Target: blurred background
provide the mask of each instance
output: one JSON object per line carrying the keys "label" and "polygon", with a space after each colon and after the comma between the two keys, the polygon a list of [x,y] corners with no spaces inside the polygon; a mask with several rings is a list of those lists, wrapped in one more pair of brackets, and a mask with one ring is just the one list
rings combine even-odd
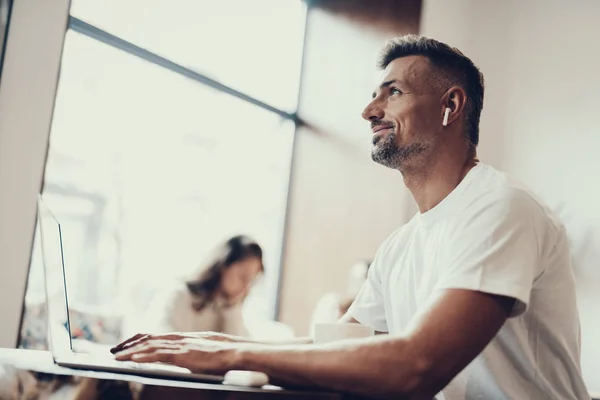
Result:
{"label": "blurred background", "polygon": [[[65,262],[71,304],[81,337],[105,342],[120,336],[123,319],[144,312],[167,281],[180,281],[196,273],[216,245],[236,234],[250,234],[263,248],[264,273],[253,282],[243,305],[243,318],[251,334],[258,337],[284,337],[309,334],[312,322],[336,318],[340,307],[354,295],[379,244],[397,227],[410,219],[416,208],[399,175],[370,161],[370,131],[359,115],[370,97],[377,74],[374,61],[385,39],[407,33],[420,33],[456,46],[474,61],[485,75],[486,93],[481,125],[480,160],[519,177],[555,210],[565,224],[571,240],[582,324],[584,374],[590,390],[600,390],[600,328],[596,308],[600,298],[600,163],[600,135],[596,109],[600,101],[600,1],[588,1],[366,0],[170,0],[72,0],[64,39],[41,192],[63,226]],[[29,239],[28,274],[20,339],[23,347],[43,346],[44,280],[38,241]],[[6,26],[11,35],[11,1],[0,0],[0,43],[5,43]],[[10,142],[10,133],[0,131],[0,144]],[[4,171],[17,180],[21,170]],[[30,238],[36,237],[34,227],[27,227]],[[0,79],[0,96],[6,83]]]}

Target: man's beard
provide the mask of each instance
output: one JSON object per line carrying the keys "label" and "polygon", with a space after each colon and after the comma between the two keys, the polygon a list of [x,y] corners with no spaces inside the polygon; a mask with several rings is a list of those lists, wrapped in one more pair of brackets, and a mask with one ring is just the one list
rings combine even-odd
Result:
{"label": "man's beard", "polygon": [[407,166],[407,163],[416,156],[424,152],[430,147],[427,143],[415,142],[409,144],[405,146],[399,147],[396,142],[396,136],[395,132],[390,132],[374,143],[372,150],[372,160],[380,164],[389,168],[400,170]]}

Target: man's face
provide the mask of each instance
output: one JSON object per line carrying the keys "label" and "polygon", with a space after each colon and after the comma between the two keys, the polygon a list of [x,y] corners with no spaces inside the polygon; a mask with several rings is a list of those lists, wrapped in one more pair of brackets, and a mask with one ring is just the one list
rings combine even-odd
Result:
{"label": "man's face", "polygon": [[372,160],[390,168],[402,170],[423,165],[433,151],[437,135],[442,126],[441,114],[443,110],[441,99],[442,91],[433,89],[433,70],[428,60],[422,56],[409,56],[393,60],[383,72],[382,77],[373,95],[373,99],[363,111],[362,117],[371,123],[373,134]]}

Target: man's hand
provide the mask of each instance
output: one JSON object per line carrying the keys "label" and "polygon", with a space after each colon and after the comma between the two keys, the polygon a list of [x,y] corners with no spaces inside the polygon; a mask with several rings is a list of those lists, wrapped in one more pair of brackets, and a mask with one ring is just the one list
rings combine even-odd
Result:
{"label": "man's hand", "polygon": [[171,364],[186,368],[193,372],[223,374],[232,369],[236,364],[238,352],[235,345],[221,342],[195,338],[185,338],[181,339],[159,339],[147,340],[116,354],[115,358],[120,361],[151,362],[158,362]]}
{"label": "man's hand", "polygon": [[217,332],[194,332],[192,333],[176,332],[156,335],[146,334],[137,334],[114,347],[110,350],[113,354],[130,349],[138,345],[145,343],[149,341],[166,340],[200,339],[222,342],[236,342],[241,341],[241,338]]}
{"label": "man's hand", "polygon": [[302,337],[279,341],[262,341],[244,337],[236,336],[215,332],[191,332],[189,333],[179,332],[154,335],[148,334],[137,334],[114,347],[110,350],[113,354],[130,349],[136,346],[152,340],[172,340],[195,339],[202,339],[210,341],[229,343],[236,343],[268,345],[300,345],[312,343],[312,339],[308,337]]}

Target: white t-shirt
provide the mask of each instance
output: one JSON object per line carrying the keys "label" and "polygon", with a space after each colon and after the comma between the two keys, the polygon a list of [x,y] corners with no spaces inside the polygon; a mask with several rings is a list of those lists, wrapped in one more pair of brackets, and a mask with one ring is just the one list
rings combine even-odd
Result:
{"label": "white t-shirt", "polygon": [[507,296],[517,299],[512,314],[489,345],[437,397],[449,400],[478,399],[492,400],[501,399],[554,400],[589,399],[580,371],[580,326],[576,301],[574,276],[571,268],[569,246],[564,228],[554,215],[518,182],[487,165],[479,164],[472,168],[460,184],[434,208],[424,213],[417,213],[411,221],[394,232],[381,246],[369,271],[368,278],[349,312],[357,321],[393,335],[402,335],[418,314],[425,311],[435,292],[452,288],[465,289]]}

